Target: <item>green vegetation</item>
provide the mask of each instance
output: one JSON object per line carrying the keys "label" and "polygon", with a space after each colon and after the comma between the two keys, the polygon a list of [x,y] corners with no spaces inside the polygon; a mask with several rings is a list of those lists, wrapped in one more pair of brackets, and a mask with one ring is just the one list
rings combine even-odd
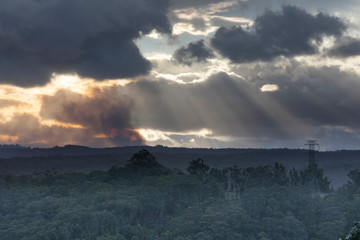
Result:
{"label": "green vegetation", "polygon": [[355,225],[351,230],[349,234],[345,237],[344,237],[339,240],[359,240],[360,238],[360,221],[356,223],[355,224]]}
{"label": "green vegetation", "polygon": [[[74,173],[60,174],[53,170],[28,176],[0,176],[0,239],[5,240],[131,240],[260,240],[335,240],[349,231],[360,218],[360,173],[357,169],[349,173],[349,183],[336,190],[330,190],[330,183],[315,163],[299,173],[296,169],[287,170],[283,165],[277,163],[273,166],[266,166],[242,169],[235,166],[222,169],[210,168],[202,159],[190,160],[186,174],[178,170],[170,170],[158,163],[153,155],[145,149],[135,154],[123,167],[113,167],[107,172],[98,171],[87,174]],[[357,225],[345,239],[354,240],[359,233]]]}

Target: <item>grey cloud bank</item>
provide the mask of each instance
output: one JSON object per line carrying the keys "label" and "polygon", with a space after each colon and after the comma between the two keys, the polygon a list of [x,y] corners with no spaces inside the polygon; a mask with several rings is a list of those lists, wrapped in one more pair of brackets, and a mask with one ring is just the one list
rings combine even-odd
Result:
{"label": "grey cloud bank", "polygon": [[268,61],[280,56],[293,57],[291,56],[314,54],[318,51],[311,41],[319,42],[323,36],[340,36],[346,28],[345,24],[339,19],[320,13],[314,16],[299,8],[291,6],[284,6],[280,12],[268,11],[255,19],[254,25],[253,29],[245,30],[239,26],[228,28],[222,27],[218,29],[211,41],[212,46],[220,52],[224,56],[236,63],[240,63],[256,61]]}
{"label": "grey cloud bank", "polygon": [[142,34],[146,34],[154,29],[162,33],[171,33],[171,27],[166,15],[170,3],[166,0],[141,0],[137,1],[127,0],[110,0],[105,2],[94,0],[85,1],[77,0],[54,0],[50,1],[20,0],[0,0],[0,82],[24,86],[42,85],[48,82],[52,73],[77,73],[84,77],[90,77],[100,80],[110,78],[132,77],[148,73],[151,67],[151,63],[143,57],[134,42]]}

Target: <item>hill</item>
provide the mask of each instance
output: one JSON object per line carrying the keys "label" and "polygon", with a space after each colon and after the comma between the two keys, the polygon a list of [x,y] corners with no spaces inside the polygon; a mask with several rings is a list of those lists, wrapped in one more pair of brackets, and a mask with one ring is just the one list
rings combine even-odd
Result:
{"label": "hill", "polygon": [[[252,166],[272,165],[276,162],[282,163],[289,169],[294,166],[297,169],[304,169],[307,164],[307,151],[303,149],[222,149],[172,148],[160,146],[151,147],[147,146],[118,147],[114,148],[92,148],[81,146],[68,145],[63,147],[43,148],[31,148],[25,147],[4,145],[0,147],[0,175],[22,175],[54,169],[58,172],[82,172],[86,173],[97,170],[107,170],[113,165],[122,166],[136,152],[142,149],[146,149],[155,155],[158,161],[165,166],[169,168],[177,168],[184,171],[190,160],[201,158],[210,166],[220,168],[236,165],[241,168]],[[329,177],[334,187],[339,186],[347,182],[347,173],[351,170],[360,169],[360,151],[341,150],[343,151],[335,151],[317,152],[316,157],[318,165],[324,169],[325,175]]]}

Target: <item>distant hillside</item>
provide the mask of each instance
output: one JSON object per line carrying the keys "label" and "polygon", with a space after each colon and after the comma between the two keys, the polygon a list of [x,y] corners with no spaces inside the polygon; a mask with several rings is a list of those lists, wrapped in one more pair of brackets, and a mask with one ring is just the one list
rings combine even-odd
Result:
{"label": "distant hillside", "polygon": [[[16,175],[31,174],[36,171],[42,171],[54,169],[58,172],[88,172],[98,170],[107,170],[114,165],[123,165],[135,153],[142,149],[147,149],[156,156],[158,161],[169,168],[177,168],[184,170],[190,160],[201,158],[210,166],[220,168],[237,165],[241,168],[250,166],[271,165],[277,162],[283,163],[287,168],[294,167],[298,169],[302,169],[306,167],[307,151],[300,149],[200,149],[178,148],[171,148],[159,146],[154,147],[144,146],[109,148],[93,148],[69,145],[64,147],[44,148],[28,148],[15,145],[16,146],[0,146],[0,175],[6,175],[11,174]],[[319,152],[315,155],[319,166],[325,170],[325,174],[329,177],[335,187],[347,182],[347,173],[351,170],[356,169],[360,169],[360,151],[343,151]]]}

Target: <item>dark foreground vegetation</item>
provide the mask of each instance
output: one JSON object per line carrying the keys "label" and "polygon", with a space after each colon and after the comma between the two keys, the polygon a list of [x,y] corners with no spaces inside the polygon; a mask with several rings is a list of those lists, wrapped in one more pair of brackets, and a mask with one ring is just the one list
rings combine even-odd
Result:
{"label": "dark foreground vegetation", "polygon": [[355,222],[360,219],[360,173],[357,169],[349,173],[349,183],[335,190],[331,189],[329,180],[323,175],[323,170],[313,163],[303,170],[287,169],[281,164],[277,163],[271,166],[252,167],[243,169],[232,167],[221,169],[211,168],[201,159],[191,160],[185,173],[177,169],[171,170],[158,163],[153,155],[145,149],[135,154],[123,167],[114,166],[108,171],[98,171],[87,174],[81,173],[58,174],[55,170],[24,176],[0,176],[0,239],[5,240],[126,240],[222,240],[336,240],[342,236],[346,239],[359,239],[358,225],[347,235]]}

